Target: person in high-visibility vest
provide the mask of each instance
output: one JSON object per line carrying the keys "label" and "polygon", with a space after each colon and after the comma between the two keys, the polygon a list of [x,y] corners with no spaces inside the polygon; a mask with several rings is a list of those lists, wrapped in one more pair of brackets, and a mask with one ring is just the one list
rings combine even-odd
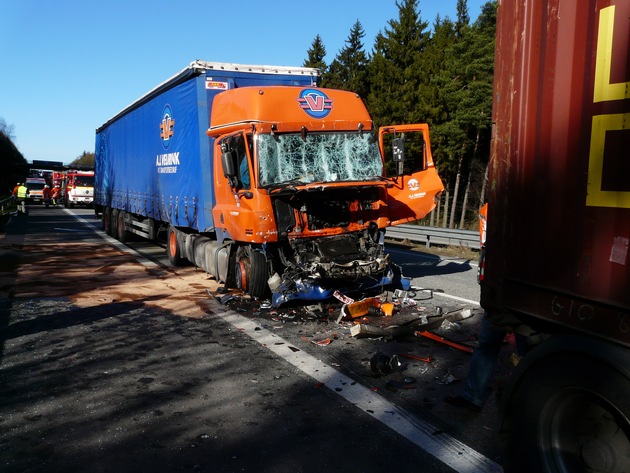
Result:
{"label": "person in high-visibility vest", "polygon": [[26,209],[25,205],[28,194],[28,188],[23,184],[25,183],[21,183],[17,190],[17,196],[18,208],[21,208],[22,212],[25,213]]}

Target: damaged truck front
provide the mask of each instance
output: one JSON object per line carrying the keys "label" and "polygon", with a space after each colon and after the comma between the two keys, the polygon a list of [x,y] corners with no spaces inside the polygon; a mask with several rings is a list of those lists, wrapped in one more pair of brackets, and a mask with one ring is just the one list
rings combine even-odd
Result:
{"label": "damaged truck front", "polygon": [[[279,76],[262,69],[266,66],[233,66],[229,80],[216,80],[217,68],[210,69],[212,63],[196,63],[205,88],[193,87],[197,95],[222,81],[223,90],[206,99],[210,126],[198,126],[201,153],[192,158],[202,163],[196,170],[181,170],[184,153],[180,151],[174,172],[158,173],[157,183],[183,173],[188,187],[198,180],[201,191],[194,195],[165,195],[156,185],[156,204],[136,206],[133,210],[109,204],[102,206],[104,223],[111,233],[123,238],[128,231],[134,232],[135,222],[150,219],[151,228],[165,227],[167,234],[167,253],[172,264],[178,265],[185,259],[202,268],[218,280],[258,298],[272,296],[273,306],[295,299],[322,299],[330,297],[335,290],[350,292],[395,282],[401,275],[393,270],[383,244],[385,227],[422,218],[434,208],[436,199],[443,188],[432,161],[428,129],[425,124],[385,127],[375,133],[371,118],[360,97],[351,92],[317,88],[317,70],[298,67]],[[159,217],[143,215],[142,209],[155,206],[164,208]],[[169,139],[175,138],[179,121],[170,115]],[[154,109],[175,110],[167,98]],[[383,159],[385,148],[392,157],[390,164]],[[223,65],[219,74],[230,74],[229,68]],[[182,214],[188,216],[185,223],[175,217]],[[97,174],[99,170],[99,148],[97,144]],[[155,117],[156,125],[163,119]]]}

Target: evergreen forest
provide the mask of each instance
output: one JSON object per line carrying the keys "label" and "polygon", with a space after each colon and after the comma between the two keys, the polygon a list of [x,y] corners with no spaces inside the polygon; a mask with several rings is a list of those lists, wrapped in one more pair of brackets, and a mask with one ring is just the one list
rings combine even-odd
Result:
{"label": "evergreen forest", "polygon": [[431,147],[436,167],[446,188],[438,208],[432,214],[427,224],[452,228],[476,228],[478,208],[484,203],[490,148],[494,54],[497,2],[492,0],[484,4],[477,19],[471,23],[466,0],[457,0],[457,19],[436,17],[431,27],[421,16],[418,0],[401,0],[396,2],[398,18],[389,20],[383,30],[377,34],[371,52],[367,52],[363,40],[365,34],[359,19],[352,27],[343,47],[329,65],[325,63],[326,48],[319,34],[314,38],[303,66],[321,69],[321,86],[356,91],[364,100],[376,127],[394,124],[429,123],[431,131]]}

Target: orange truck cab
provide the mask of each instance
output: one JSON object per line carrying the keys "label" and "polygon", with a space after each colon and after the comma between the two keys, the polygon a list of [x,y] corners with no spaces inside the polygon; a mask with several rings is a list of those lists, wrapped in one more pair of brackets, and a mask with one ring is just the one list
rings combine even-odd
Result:
{"label": "orange truck cab", "polygon": [[[178,264],[185,259],[206,270],[218,280],[258,298],[271,296],[274,307],[297,298],[309,300],[330,298],[335,290],[347,293],[401,280],[399,272],[390,262],[383,245],[385,229],[391,225],[421,219],[432,210],[443,187],[432,160],[427,124],[390,126],[375,130],[370,115],[357,93],[317,87],[318,70],[307,68],[274,68],[270,74],[268,66],[238,66],[196,62],[197,74],[190,79],[201,82],[190,90],[195,95],[212,89],[212,97],[195,98],[194,104],[208,103],[207,127],[199,126],[202,153],[207,144],[207,154],[196,158],[202,163],[199,173],[186,172],[186,181],[178,181],[189,188],[187,196],[162,195],[149,204],[135,203],[135,211],[125,210],[105,184],[116,182],[116,166],[106,162],[117,148],[112,143],[124,112],[96,132],[97,210],[102,209],[105,227],[123,240],[129,231],[156,237],[147,231],[166,226],[167,250],[171,263]],[[195,158],[173,143],[182,120],[174,115],[179,109],[167,84],[161,90],[140,100],[132,112],[150,105],[165,113],[161,126],[162,140],[168,139],[168,153],[158,154],[156,182],[148,187],[157,195]],[[171,80],[175,89],[185,83],[181,74]],[[191,196],[197,179],[201,191]],[[148,214],[157,206],[160,216]],[[141,153],[134,153],[135,164],[139,162]],[[185,214],[186,222],[175,222]],[[101,169],[110,175],[99,176]]]}

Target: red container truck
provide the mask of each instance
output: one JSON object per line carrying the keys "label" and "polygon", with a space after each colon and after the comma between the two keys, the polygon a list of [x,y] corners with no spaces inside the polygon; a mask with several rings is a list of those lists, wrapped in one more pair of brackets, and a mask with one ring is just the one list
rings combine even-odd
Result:
{"label": "red container truck", "polygon": [[541,472],[630,472],[630,262],[627,249],[630,238],[630,1],[519,0],[498,4],[491,167],[485,272],[481,287],[481,304],[498,322],[513,326],[536,344],[518,366],[503,399],[501,429],[509,457],[506,471]]}

